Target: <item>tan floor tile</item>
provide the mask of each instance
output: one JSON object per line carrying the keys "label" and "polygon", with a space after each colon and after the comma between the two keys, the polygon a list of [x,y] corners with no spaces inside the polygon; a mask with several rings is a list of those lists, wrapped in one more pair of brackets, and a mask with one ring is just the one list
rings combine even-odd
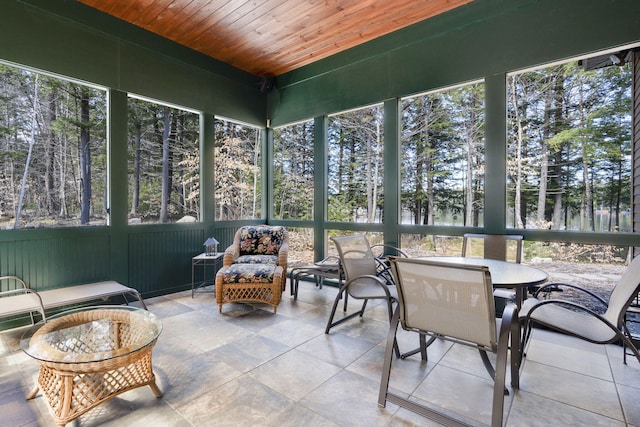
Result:
{"label": "tan floor tile", "polygon": [[[320,289],[310,282],[301,282],[297,302],[290,296],[288,286],[276,315],[265,304],[225,304],[220,314],[213,293],[198,293],[192,299],[191,290],[146,300],[150,310],[160,316],[164,329],[154,349],[153,362],[158,384],[164,393],[163,398],[155,398],[148,386],[127,392],[82,416],[77,426],[113,425],[202,426],[383,426],[439,426],[432,421],[392,404],[380,409],[377,402],[382,364],[389,324],[385,305],[371,303],[363,318],[353,319],[332,329],[328,335],[323,332],[338,289],[327,286]],[[522,370],[521,389],[505,400],[506,427],[562,425],[640,426],[640,363],[631,357],[627,365],[622,364],[622,349],[618,345],[599,346],[536,329]],[[429,362],[424,363],[417,354],[405,360],[393,359],[390,387],[401,394],[413,394],[413,399],[484,423],[488,422],[493,387],[476,350],[438,340],[428,349]],[[26,328],[0,332],[0,425],[48,426],[53,424],[44,397],[40,395],[30,402],[23,398],[35,382],[39,364],[20,350],[19,339]],[[399,330],[398,339],[401,350],[406,351],[418,347],[417,333]],[[361,301],[349,300],[349,311],[357,309]],[[336,318],[343,317],[341,301]]]}

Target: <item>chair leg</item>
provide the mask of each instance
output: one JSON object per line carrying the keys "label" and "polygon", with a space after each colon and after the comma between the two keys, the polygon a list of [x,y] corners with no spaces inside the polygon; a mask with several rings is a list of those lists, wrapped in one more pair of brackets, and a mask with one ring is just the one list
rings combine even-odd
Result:
{"label": "chair leg", "polygon": [[629,348],[638,361],[640,362],[640,353],[636,347],[633,343],[630,331],[624,323],[623,326],[623,331],[620,335],[623,343],[623,363],[626,364],[626,354],[627,356],[626,348]]}
{"label": "chair leg", "polygon": [[521,339],[520,350],[520,361],[526,356],[525,349],[527,344],[531,337],[532,331],[532,323],[529,318],[525,318],[525,320],[521,322],[521,329],[520,334],[522,335]]}
{"label": "chair leg", "polygon": [[340,324],[357,316],[362,317],[367,300],[364,301],[362,308],[358,311],[340,319],[334,322],[333,320],[337,309],[338,304],[344,293],[345,299],[347,294],[345,288],[342,288],[336,296],[336,298],[333,305],[332,310],[325,329],[325,334],[329,334],[330,329],[335,326]]}
{"label": "chair leg", "polygon": [[378,400],[378,406],[385,407],[386,405],[388,389],[390,373],[392,361],[392,355],[397,346],[396,337],[397,329],[399,321],[399,310],[396,310],[391,320],[389,331],[387,337],[387,342],[385,352],[381,381]]}
{"label": "chair leg", "polygon": [[290,277],[290,292],[291,294],[294,298],[294,300],[297,300],[298,295],[298,291],[299,281],[298,273],[296,271],[296,275],[292,274]]}
{"label": "chair leg", "polygon": [[421,360],[428,361],[427,348],[434,342],[436,338],[435,336],[430,336],[428,343],[426,340],[426,335],[421,333],[419,335],[419,347],[415,349],[408,352],[402,353],[400,356],[401,359],[405,359],[415,354],[420,353],[421,355]]}
{"label": "chair leg", "polygon": [[523,349],[520,345],[521,327],[517,314],[515,314],[515,318],[510,319],[511,328],[510,335],[511,363],[511,382],[512,388],[517,389],[519,388],[519,378],[522,359]]}
{"label": "chair leg", "polygon": [[[363,317],[364,312],[368,301],[368,299],[365,299],[361,308],[359,312],[360,313],[360,317]],[[345,299],[345,312],[346,310],[346,297]]]}
{"label": "chair leg", "polygon": [[[390,326],[393,321],[394,312],[393,309],[393,302],[396,300],[392,298],[385,300],[387,301],[387,305],[389,318]],[[394,335],[394,351],[397,358],[401,358],[401,355],[397,341],[395,338],[395,333]],[[364,305],[362,310],[364,311]],[[399,312],[399,309],[395,310]]]}
{"label": "chair leg", "polygon": [[[504,399],[505,391],[506,368],[508,356],[507,354],[509,348],[510,336],[513,330],[512,326],[512,322],[518,322],[517,315],[517,309],[513,310],[505,310],[503,314],[502,322],[499,330],[497,356],[494,379],[494,386],[492,412],[492,427],[501,427],[503,420]],[[514,361],[512,358],[512,370]],[[519,382],[517,378],[515,382]]]}

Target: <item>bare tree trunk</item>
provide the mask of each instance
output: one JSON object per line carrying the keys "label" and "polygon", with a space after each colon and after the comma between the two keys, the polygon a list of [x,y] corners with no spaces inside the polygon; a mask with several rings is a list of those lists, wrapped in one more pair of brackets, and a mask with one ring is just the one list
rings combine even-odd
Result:
{"label": "bare tree trunk", "polygon": [[515,152],[516,160],[514,181],[515,185],[514,206],[514,215],[516,223],[516,228],[522,229],[523,225],[521,211],[521,199],[522,177],[522,151],[524,136],[524,131],[522,125],[522,121],[519,110],[516,90],[515,77],[511,79],[512,86],[511,90],[512,96],[512,100],[514,107],[514,120],[516,124],[517,133],[516,136],[516,145]]}
{"label": "bare tree trunk", "polygon": [[141,156],[141,144],[142,124],[140,118],[135,118],[134,155],[133,178],[132,200],[131,215],[134,216],[138,213],[140,189],[140,178]]}
{"label": "bare tree trunk", "polygon": [[424,189],[422,183],[423,176],[427,171],[425,156],[425,147],[422,142],[422,138],[418,136],[418,140],[416,143],[416,155],[417,159],[416,170],[415,187],[413,199],[414,201],[414,224],[422,224],[424,205]]}
{"label": "bare tree trunk", "polygon": [[38,75],[35,73],[34,91],[32,115],[32,119],[31,132],[28,151],[23,175],[18,204],[14,225],[14,229],[19,229],[19,222],[22,211],[22,207],[26,185],[33,147],[35,145],[35,141],[37,118],[38,94]]}
{"label": "bare tree trunk", "polygon": [[554,203],[553,204],[552,227],[553,230],[558,230],[561,228],[562,220],[562,193],[563,183],[561,178],[562,174],[562,169],[561,165],[563,160],[562,151],[558,151],[555,156],[554,163],[554,180],[557,186],[553,196]]}
{"label": "bare tree trunk", "polygon": [[169,165],[170,138],[169,140],[171,121],[171,110],[167,107],[163,107],[163,124],[164,126],[162,136],[162,172],[161,195],[161,205],[159,222],[166,223],[168,220],[168,207],[170,196]]}
{"label": "bare tree trunk", "polygon": [[257,199],[260,192],[258,188],[258,172],[260,169],[259,161],[260,147],[261,146],[260,142],[261,136],[259,132],[256,132],[255,135],[254,152],[253,161],[253,194],[252,213],[251,218],[257,218]]}
{"label": "bare tree trunk", "polygon": [[50,215],[58,212],[59,208],[58,204],[54,195],[55,189],[55,181],[54,177],[55,165],[56,134],[51,129],[50,124],[57,120],[57,104],[56,102],[57,90],[54,87],[48,96],[48,107],[46,111],[46,115],[45,120],[47,124],[46,127],[49,131],[48,138],[50,143],[45,145],[45,160],[44,158],[45,166],[44,176],[45,192],[45,203],[48,215]]}
{"label": "bare tree trunk", "polygon": [[368,198],[368,210],[367,214],[368,216],[367,223],[374,223],[377,205],[378,184],[379,165],[380,163],[379,158],[380,148],[382,144],[380,120],[376,120],[376,141],[372,151],[371,161],[367,163],[372,165],[372,171],[371,178],[367,184],[367,194],[371,194]]}
{"label": "bare tree trunk", "polygon": [[90,119],[89,96],[89,92],[85,86],[82,86],[80,103],[81,107],[80,152],[81,181],[82,187],[81,214],[81,224],[88,224],[90,219],[92,188],[91,175],[91,161],[90,138]]}
{"label": "bare tree trunk", "polygon": [[[580,136],[579,139],[581,145],[582,159],[582,172],[585,189],[585,210],[587,222],[591,231],[595,231],[594,207],[589,163],[590,157],[588,150],[586,136]],[[583,82],[580,74],[578,72],[579,84],[580,88],[579,95],[580,128],[584,128],[586,123],[583,93]]]}
{"label": "bare tree trunk", "polygon": [[473,144],[467,139],[467,147],[466,154],[467,158],[466,167],[465,194],[465,213],[464,224],[467,226],[473,226],[474,218],[473,212],[474,212],[473,200],[474,198],[473,173],[475,161],[474,161]]}
{"label": "bare tree trunk", "polygon": [[540,179],[539,179],[537,208],[536,217],[536,226],[541,227],[545,220],[545,211],[548,181],[549,149],[547,142],[550,137],[551,131],[550,127],[551,119],[551,112],[553,100],[553,91],[547,90],[547,95],[545,98],[545,122],[548,126],[544,126],[541,150]]}
{"label": "bare tree trunk", "polygon": [[[552,226],[552,230],[560,230],[563,220],[563,202],[562,198],[566,185],[563,179],[563,165],[566,164],[562,147],[556,151],[554,156],[553,177],[556,187],[553,197],[554,201],[553,203]],[[565,118],[564,114],[565,74],[562,72],[555,76],[553,82],[554,112],[554,118],[553,122],[559,130]]]}

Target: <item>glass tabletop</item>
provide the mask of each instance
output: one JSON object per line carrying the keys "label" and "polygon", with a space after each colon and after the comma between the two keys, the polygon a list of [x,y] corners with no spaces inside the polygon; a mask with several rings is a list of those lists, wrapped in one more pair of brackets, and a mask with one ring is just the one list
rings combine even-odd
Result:
{"label": "glass tabletop", "polygon": [[102,361],[128,355],[154,343],[157,339],[162,329],[161,321],[153,313],[140,308],[129,306],[97,306],[68,311],[49,317],[46,323],[41,322],[28,329],[21,338],[21,348],[25,353],[34,358],[45,362],[60,363],[85,363]]}
{"label": "glass tabletop", "polygon": [[548,274],[542,270],[526,265],[512,262],[482,258],[451,256],[431,256],[429,257],[419,257],[422,259],[441,262],[446,262],[471,265],[483,265],[488,267],[491,274],[492,282],[495,287],[512,288],[533,286],[541,284],[547,281]]}

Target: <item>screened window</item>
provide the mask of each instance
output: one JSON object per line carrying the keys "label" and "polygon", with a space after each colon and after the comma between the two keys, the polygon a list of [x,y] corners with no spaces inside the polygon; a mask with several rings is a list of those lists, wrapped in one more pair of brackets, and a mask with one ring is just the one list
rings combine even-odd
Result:
{"label": "screened window", "polygon": [[382,212],[384,196],[383,179],[384,175],[383,158],[383,123],[384,115],[382,104],[334,115],[329,118],[328,129],[328,221],[374,223],[382,223]]}
{"label": "screened window", "polygon": [[12,229],[90,225],[107,225],[106,200],[106,157],[106,91],[67,80],[0,63],[0,229]]}
{"label": "screened window", "polygon": [[622,57],[615,66],[610,62],[601,68],[590,69],[596,58],[574,61],[509,76],[508,81],[509,143],[508,150],[508,226],[514,228],[591,231],[605,232],[631,231],[630,182],[631,174],[631,70]]}
{"label": "screened window", "polygon": [[273,173],[274,217],[278,219],[311,220],[313,216],[314,176],[314,122],[312,120],[306,122],[274,129],[274,169]]}
{"label": "screened window", "polygon": [[261,129],[221,119],[215,119],[215,178],[216,186],[215,195],[216,211],[215,220],[261,219],[262,187],[261,155],[262,139],[262,133]]}
{"label": "screened window", "polygon": [[401,101],[402,117],[401,206],[401,222],[407,224],[466,226],[481,226],[483,222],[484,174],[484,85],[479,83],[406,98]]}
{"label": "screened window", "polygon": [[288,231],[289,245],[289,265],[294,266],[307,265],[311,264],[315,261],[314,256],[314,228],[286,227]]}
{"label": "screened window", "polygon": [[129,98],[129,217],[129,223],[149,223],[194,222],[199,220],[199,207],[200,203],[199,190],[199,114],[154,102],[135,98]]}

